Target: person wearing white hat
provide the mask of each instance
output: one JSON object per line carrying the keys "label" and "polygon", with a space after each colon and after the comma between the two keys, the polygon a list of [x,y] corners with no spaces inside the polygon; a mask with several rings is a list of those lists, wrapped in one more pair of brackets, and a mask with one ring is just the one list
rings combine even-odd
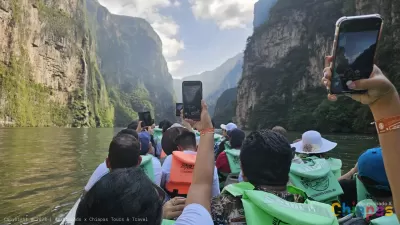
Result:
{"label": "person wearing white hat", "polygon": [[221,126],[220,126],[223,132],[223,136],[226,137],[229,135],[227,133],[230,131],[234,129],[237,129],[237,125],[233,123],[227,123],[229,124],[224,125],[226,124],[221,124]]}
{"label": "person wearing white hat", "polygon": [[308,131],[304,133],[303,133],[301,141],[291,144],[291,147],[294,147],[296,152],[297,153],[309,155],[319,155],[330,151],[336,147],[338,143],[332,142],[322,137],[320,133],[316,131]]}

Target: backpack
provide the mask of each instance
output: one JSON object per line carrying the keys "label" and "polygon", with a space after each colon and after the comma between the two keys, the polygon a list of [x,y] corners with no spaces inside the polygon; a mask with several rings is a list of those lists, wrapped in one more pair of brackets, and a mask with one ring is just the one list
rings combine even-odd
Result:
{"label": "backpack", "polygon": [[310,199],[313,200],[330,204],[335,201],[337,201],[339,195],[343,194],[343,191],[336,177],[332,171],[329,163],[327,160],[318,158],[306,158],[304,164],[292,163],[289,175],[290,183],[294,186],[304,191]]}
{"label": "backpack", "polygon": [[149,177],[150,180],[155,181],[153,165],[152,160],[153,156],[151,155],[142,155],[142,160],[140,166],[148,177]]}
{"label": "backpack", "polygon": [[300,224],[305,225],[339,225],[336,217],[333,213],[330,205],[308,200],[304,203],[292,203],[267,192],[254,190],[254,186],[247,182],[240,182],[242,183],[233,184],[225,187],[223,192],[227,192],[236,197],[241,196],[247,225],[272,224],[287,224],[296,225]]}

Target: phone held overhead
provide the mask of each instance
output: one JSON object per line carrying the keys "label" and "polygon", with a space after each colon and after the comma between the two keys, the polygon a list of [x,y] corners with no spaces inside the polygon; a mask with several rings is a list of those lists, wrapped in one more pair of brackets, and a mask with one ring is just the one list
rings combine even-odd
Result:
{"label": "phone held overhead", "polygon": [[177,117],[181,116],[181,112],[183,109],[183,103],[176,103],[176,115]]}
{"label": "phone held overhead", "polygon": [[203,97],[202,82],[200,81],[184,81],[182,84],[183,109],[184,117],[185,118],[195,120],[197,121],[200,120],[201,110],[201,101]]}
{"label": "phone held overhead", "polygon": [[367,15],[347,17],[342,17],[337,21],[334,42],[332,52],[333,59],[332,64],[332,75],[330,91],[331,94],[350,94],[365,93],[365,90],[352,90],[348,88],[348,85],[357,80],[369,78],[373,70],[375,56],[376,50],[383,26],[383,20],[379,14],[375,14],[371,15]]}
{"label": "phone held overhead", "polygon": [[153,120],[151,116],[151,113],[148,111],[144,112],[139,112],[139,120],[142,121],[142,125],[141,126],[143,127],[152,126],[153,122]]}

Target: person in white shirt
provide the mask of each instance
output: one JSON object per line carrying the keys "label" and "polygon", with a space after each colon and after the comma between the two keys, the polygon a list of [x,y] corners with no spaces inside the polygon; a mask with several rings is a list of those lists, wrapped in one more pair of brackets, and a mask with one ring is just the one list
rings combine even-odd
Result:
{"label": "person in white shirt", "polygon": [[[175,150],[182,151],[187,154],[191,154],[196,155],[197,153],[197,146],[195,134],[185,128],[181,127],[170,128],[170,131],[178,133],[174,141],[171,141],[176,145]],[[166,187],[166,183],[170,180],[170,175],[172,163],[172,159],[173,155],[171,154],[166,157],[162,166],[162,178],[161,187]],[[213,197],[219,195],[220,193],[219,179],[218,176],[217,169],[214,167],[212,194]],[[173,129],[177,129],[177,131],[171,130]],[[173,136],[165,136],[169,137],[173,138]]]}
{"label": "person in white shirt", "polygon": [[154,174],[154,180],[155,184],[160,185],[162,173],[161,164],[159,160],[154,155],[154,149],[152,145],[151,144],[150,138],[150,134],[145,131],[143,131],[139,133],[139,139],[141,146],[140,155],[152,155],[152,162]]}

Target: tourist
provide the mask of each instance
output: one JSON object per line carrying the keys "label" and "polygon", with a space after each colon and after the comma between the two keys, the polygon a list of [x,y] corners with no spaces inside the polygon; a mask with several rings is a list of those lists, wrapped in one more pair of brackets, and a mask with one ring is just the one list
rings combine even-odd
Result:
{"label": "tourist", "polygon": [[154,149],[151,144],[150,139],[150,135],[146,132],[143,132],[139,133],[139,140],[141,145],[140,148],[140,155],[143,156],[150,156],[151,163],[152,168],[150,169],[155,173],[151,175],[154,178],[151,180],[154,180],[155,184],[160,185],[161,181],[162,172],[161,168],[161,164],[159,160],[154,156]]}
{"label": "tourist", "polygon": [[[229,150],[237,151],[238,153],[237,155],[241,154],[240,153],[240,149],[245,138],[245,134],[242,130],[238,129],[233,129],[233,130],[229,132],[229,141],[231,149],[227,149],[223,152],[218,155],[216,162],[216,166],[218,170],[218,172],[222,173],[227,174],[231,173],[231,166],[235,167],[233,160],[228,160],[227,152],[225,151]],[[233,156],[229,158],[235,158]],[[239,164],[239,169],[240,167],[240,162]]]}
{"label": "tourist", "polygon": [[287,138],[287,133],[286,129],[282,128],[284,127],[278,126],[276,126],[272,128],[272,131],[279,133],[282,135]]}
{"label": "tourist", "polygon": [[[184,161],[192,167],[187,168],[187,173],[192,173],[194,164],[196,160],[197,149],[196,138],[194,133],[182,127],[174,127],[167,131],[163,137],[163,147],[164,151],[170,153],[166,158],[162,166],[162,180],[161,185],[167,192],[171,197],[180,196],[186,196],[188,192],[188,188],[190,185],[190,180],[189,182],[190,177],[186,176],[180,176],[181,169],[179,170],[180,166],[179,162]],[[218,176],[216,168],[215,168],[213,181],[212,196],[216,196],[220,193]],[[181,180],[180,182],[175,182],[175,179],[170,179],[172,176],[178,179],[185,177],[185,180]],[[172,154],[175,151],[183,153],[183,154],[176,153]],[[178,185],[174,183],[180,183]],[[188,162],[191,161],[191,164]],[[186,185],[180,184],[182,183]],[[177,164],[173,163],[176,162]]]}
{"label": "tourist", "polygon": [[330,141],[322,137],[320,133],[316,131],[308,131],[304,133],[303,132],[302,138],[301,140],[297,142],[292,144],[291,146],[295,148],[296,153],[298,153],[302,155],[300,156],[306,157],[310,157],[314,156],[320,158],[324,158],[326,153],[334,149],[337,145],[337,143],[333,142]]}
{"label": "tourist", "polygon": [[[109,169],[107,166],[107,160],[106,160],[98,166],[90,177],[88,182],[84,188],[84,192],[85,192],[89,191],[92,186],[100,179],[105,175],[109,173]],[[129,129],[124,129],[120,131],[116,136],[120,135],[125,134],[131,135],[138,140],[139,138],[138,134],[135,130]]]}
{"label": "tourist", "polygon": [[[273,194],[283,199],[293,202],[295,199],[293,195],[287,192],[286,187],[289,180],[289,174],[293,152],[287,139],[282,135],[270,130],[254,131],[246,137],[243,143],[240,154],[240,159],[243,175],[243,180],[253,185],[255,190],[258,190]],[[220,195],[212,199],[211,212],[215,224],[228,224],[228,221],[234,221],[238,223],[246,223],[241,196],[236,197],[228,192],[224,192]]]}

